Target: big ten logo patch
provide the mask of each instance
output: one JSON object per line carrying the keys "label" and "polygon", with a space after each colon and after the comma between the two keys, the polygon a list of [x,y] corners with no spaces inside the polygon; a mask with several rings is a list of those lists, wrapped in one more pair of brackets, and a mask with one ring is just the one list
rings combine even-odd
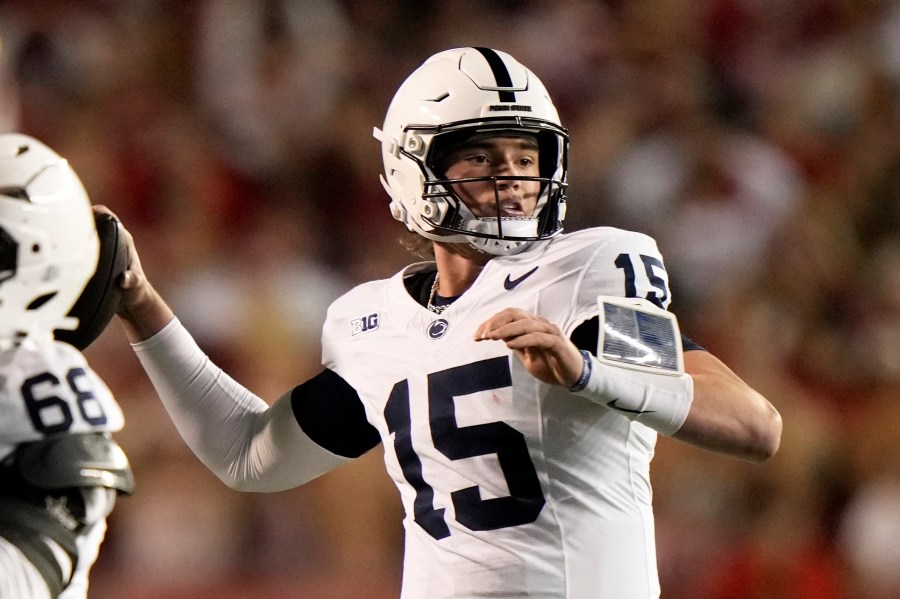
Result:
{"label": "big ten logo patch", "polygon": [[378,329],[379,325],[379,313],[374,313],[367,316],[350,320],[351,328],[351,335],[354,336]]}

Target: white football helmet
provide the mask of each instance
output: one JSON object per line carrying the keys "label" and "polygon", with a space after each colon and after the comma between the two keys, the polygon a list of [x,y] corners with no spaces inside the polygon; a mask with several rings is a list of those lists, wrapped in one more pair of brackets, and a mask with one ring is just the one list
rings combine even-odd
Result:
{"label": "white football helmet", "polygon": [[8,349],[27,336],[52,336],[54,329],[75,329],[79,321],[67,315],[95,270],[98,261],[99,243],[90,201],[79,179],[66,160],[42,143],[26,135],[11,133],[0,135],[0,349]]}
{"label": "white football helmet", "polygon": [[[383,129],[375,128],[373,134],[381,142],[385,173],[380,180],[392,200],[390,206],[394,218],[404,223],[411,230],[429,239],[457,243],[467,243],[481,251],[496,255],[509,255],[523,250],[533,241],[551,238],[562,230],[566,204],[568,135],[544,86],[532,72],[506,53],[486,48],[459,48],[436,53],[409,76],[397,91],[387,111]],[[529,134],[538,140],[541,192],[534,214],[524,217],[501,217],[498,204],[498,217],[476,217],[452,191],[450,185],[461,180],[447,180],[435,165],[451,146],[472,135],[492,133]],[[535,177],[484,177],[487,182],[515,178],[531,180]]]}

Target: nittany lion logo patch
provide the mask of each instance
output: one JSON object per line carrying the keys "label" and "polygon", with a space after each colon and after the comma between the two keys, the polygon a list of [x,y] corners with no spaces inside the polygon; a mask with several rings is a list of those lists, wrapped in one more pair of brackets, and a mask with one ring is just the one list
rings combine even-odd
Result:
{"label": "nittany lion logo patch", "polygon": [[446,333],[449,327],[448,321],[444,319],[437,319],[429,324],[427,328],[427,335],[434,340],[442,338]]}

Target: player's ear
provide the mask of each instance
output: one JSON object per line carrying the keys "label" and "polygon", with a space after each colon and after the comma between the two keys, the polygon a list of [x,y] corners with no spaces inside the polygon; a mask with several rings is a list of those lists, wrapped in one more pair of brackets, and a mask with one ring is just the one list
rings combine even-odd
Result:
{"label": "player's ear", "polygon": [[118,285],[118,279],[128,267],[128,250],[120,223],[114,216],[104,213],[95,213],[94,217],[100,245],[98,263],[94,274],[71,309],[68,315],[79,319],[79,326],[73,330],[54,330],[55,339],[71,344],[80,350],[86,349],[103,332],[115,313],[121,297],[121,291]]}

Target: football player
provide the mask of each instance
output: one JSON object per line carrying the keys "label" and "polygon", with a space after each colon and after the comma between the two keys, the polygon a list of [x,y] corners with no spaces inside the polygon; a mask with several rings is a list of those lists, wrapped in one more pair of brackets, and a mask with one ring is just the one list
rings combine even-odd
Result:
{"label": "football player", "polygon": [[682,335],[668,308],[672,296],[664,261],[653,238],[605,226],[564,235],[568,138],[548,93],[535,74],[506,53],[486,48],[462,48],[437,53],[411,74],[399,88],[375,137],[381,142],[385,170],[382,178],[393,216],[430,245],[433,258],[410,266],[390,278],[361,285],[332,303],[322,336],[324,370],[269,405],[212,364],[146,278],[130,240],[131,262],[118,312],[129,339],[182,436],[206,465],[235,490],[272,491],[297,486],[382,444],[387,470],[398,488],[406,512],[403,599],[514,597],[644,599],[659,596],[649,466],[658,433],[748,461],[763,461],[777,452],[782,422],[774,407],[712,355]]}
{"label": "football player", "polygon": [[117,494],[133,492],[133,476],[126,456],[110,435],[123,427],[123,414],[106,385],[91,369],[82,353],[74,346],[55,339],[56,330],[64,335],[79,331],[79,319],[69,315],[98,266],[99,244],[91,204],[79,179],[65,160],[39,141],[21,134],[0,134],[0,415],[0,599],[85,599],[88,587],[88,576],[106,532],[106,518],[115,505]]}

